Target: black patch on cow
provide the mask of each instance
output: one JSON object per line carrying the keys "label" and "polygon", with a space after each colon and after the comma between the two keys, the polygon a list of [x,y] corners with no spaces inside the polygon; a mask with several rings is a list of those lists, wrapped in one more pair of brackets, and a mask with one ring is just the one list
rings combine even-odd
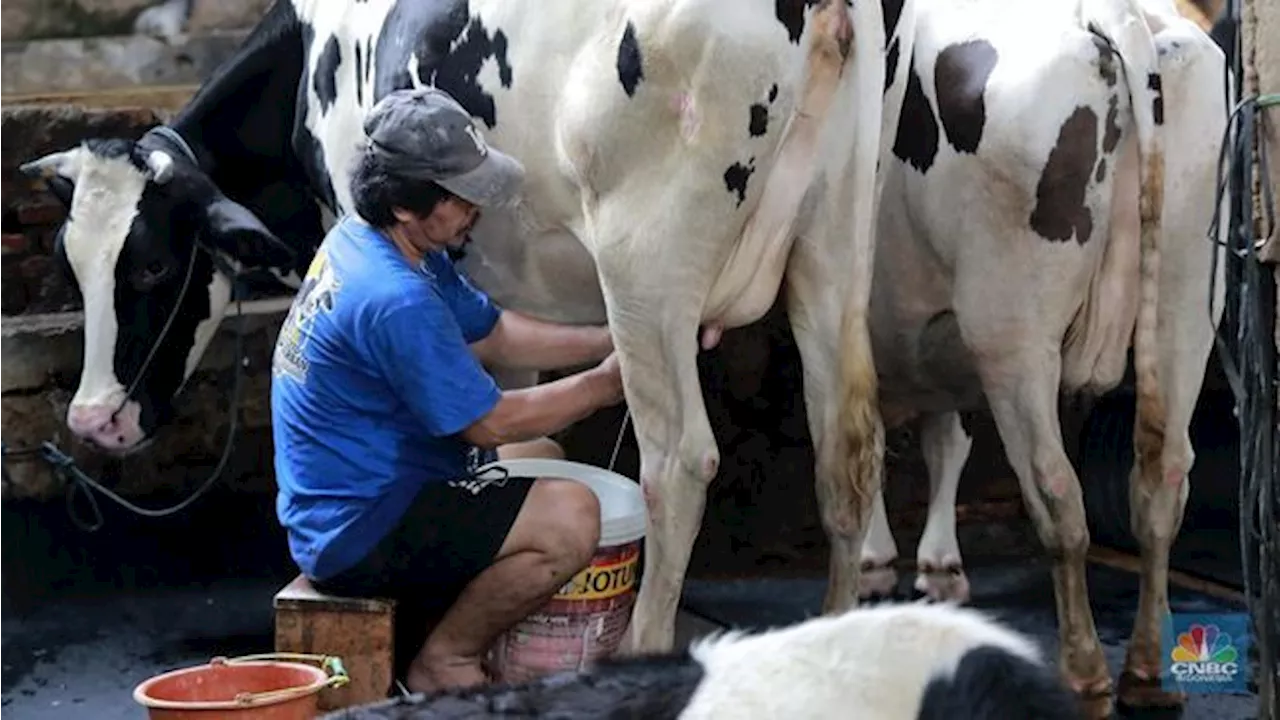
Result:
{"label": "black patch on cow", "polygon": [[483,64],[491,59],[498,65],[500,83],[509,88],[513,81],[513,71],[507,59],[508,40],[501,30],[491,33],[478,17],[470,17],[466,0],[397,0],[384,22],[375,52],[376,70],[373,103],[395,90],[412,87],[414,83],[408,71],[410,57],[417,56],[419,81],[424,84],[433,85],[450,94],[470,113],[492,128],[497,124],[494,96],[481,87],[477,78]]}
{"label": "black patch on cow", "polygon": [[1103,143],[1103,151],[1110,154],[1116,147],[1119,141],[1122,130],[1118,122],[1118,97],[1114,95],[1109,98],[1108,109],[1104,130]]}
{"label": "black patch on cow", "polygon": [[336,36],[330,36],[326,42],[318,59],[313,80],[314,89],[318,99],[322,112],[326,113],[333,104],[337,93],[337,72],[341,62],[341,50]]}
{"label": "black patch on cow", "polygon": [[373,36],[365,37],[365,49],[366,65],[363,79],[366,84],[371,84],[374,79],[374,66],[373,59],[374,55],[373,46]]}
{"label": "black patch on cow", "polygon": [[756,137],[763,135],[767,132],[768,124],[768,109],[764,104],[754,103],[749,107],[749,122],[748,129],[751,136]]}
{"label": "black patch on cow", "polygon": [[896,36],[889,47],[886,58],[886,69],[883,92],[887,92],[893,82],[900,57],[900,40]]}
{"label": "black patch on cow", "polygon": [[804,12],[810,7],[816,4],[819,0],[775,0],[775,11],[777,19],[787,31],[789,39],[792,43],[798,43],[803,33],[805,25]]}
{"label": "black patch on cow", "polygon": [[391,720],[514,717],[584,720],[591,718],[643,718],[655,720],[674,720],[685,710],[706,674],[703,667],[686,652],[676,654],[602,659],[584,672],[567,671],[551,674],[518,684],[501,684],[473,689],[441,691],[430,695],[411,695],[365,705],[345,708],[326,716],[335,720]]}
{"label": "black patch on cow", "polygon": [[925,686],[916,720],[975,720],[979,718],[1035,718],[1039,720],[1065,720],[1082,717],[1082,708],[1079,698],[1067,688],[1060,674],[1053,668],[1033,663],[1003,648],[990,645],[981,645],[965,651],[950,675],[935,674]]}
{"label": "black patch on cow", "polygon": [[892,37],[895,42],[896,40],[893,35],[901,16],[904,3],[903,0],[883,0],[882,8],[884,25],[885,41],[887,45]]}
{"label": "black patch on cow", "polygon": [[[298,20],[291,3],[275,3],[238,51],[213,71],[196,96],[176,116],[171,125],[188,141],[208,178],[224,195],[246,207],[280,239],[304,257],[323,236],[319,204],[313,193],[318,186],[316,169],[307,166],[307,159],[295,155],[294,132],[302,123],[299,108],[305,112],[308,93],[312,80],[306,66],[312,35],[310,27]],[[305,257],[299,260],[305,268],[311,258]],[[317,173],[328,182],[322,167]]]}
{"label": "black patch on cow", "polygon": [[[319,199],[332,210],[336,209],[336,196],[326,163],[322,146],[302,119],[308,110],[308,104],[304,93],[298,93],[296,112],[299,119],[290,143],[292,152],[298,159],[308,176],[309,182]],[[308,25],[304,25],[302,30],[303,47],[309,49],[314,40],[314,30]],[[299,82],[302,88],[311,83],[320,83],[312,75],[308,68],[304,63]]]}
{"label": "black patch on cow", "polygon": [[357,105],[363,106],[363,75],[364,71],[363,54],[363,48],[358,40],[354,46],[354,51],[355,89]]}
{"label": "black patch on cow", "polygon": [[901,160],[908,163],[921,173],[927,172],[935,160],[938,149],[939,135],[938,125],[928,98],[924,94],[921,81],[913,66],[909,74],[893,149],[894,155]]}
{"label": "black patch on cow", "polygon": [[1153,118],[1156,125],[1162,125],[1164,120],[1164,113],[1162,83],[1162,78],[1159,73],[1153,72],[1148,74],[1147,87],[1154,92],[1154,97],[1152,103]]}
{"label": "black patch on cow", "polygon": [[1036,193],[1036,204],[1030,216],[1030,228],[1047,239],[1066,242],[1074,236],[1079,244],[1083,244],[1089,239],[1092,229],[1091,211],[1085,206],[1085,196],[1090,176],[1097,158],[1097,116],[1088,106],[1078,106],[1062,125],[1055,146],[1051,151],[1038,183]]}
{"label": "black patch on cow", "polygon": [[768,95],[768,99],[769,103],[773,103],[776,99],[778,92],[778,85],[775,83],[771,85]]}
{"label": "black patch on cow", "polygon": [[1095,182],[1101,183],[1104,180],[1106,171],[1106,157],[1103,157],[1098,160],[1098,163],[1094,177]]}
{"label": "black patch on cow", "polygon": [[628,21],[619,44],[616,61],[616,68],[619,80],[625,92],[629,97],[633,95],[640,82],[644,78],[642,57],[633,22]]}
{"label": "black patch on cow", "polygon": [[948,140],[958,152],[975,153],[980,143],[985,123],[985,105],[983,97],[987,82],[997,62],[998,52],[988,41],[979,39],[948,46],[940,52],[935,63],[935,83],[939,117]]}
{"label": "black patch on cow", "polygon": [[731,193],[736,193],[738,198],[737,205],[739,206],[744,202],[749,179],[754,171],[754,157],[751,157],[746,165],[736,162],[727,169],[723,176],[726,187]]}
{"label": "black patch on cow", "polygon": [[1098,52],[1097,67],[1100,75],[1109,87],[1114,87],[1118,81],[1117,56],[1115,49],[1107,38],[1100,33],[1092,24],[1089,29],[1093,36],[1092,40]]}
{"label": "black patch on cow", "polygon": [[313,176],[312,183],[318,187],[317,194],[323,202],[331,209],[337,209],[337,201],[336,194],[331,177],[328,172],[323,147],[313,133],[306,126],[299,126],[296,131],[293,143],[293,151],[302,161],[306,167],[312,168]]}

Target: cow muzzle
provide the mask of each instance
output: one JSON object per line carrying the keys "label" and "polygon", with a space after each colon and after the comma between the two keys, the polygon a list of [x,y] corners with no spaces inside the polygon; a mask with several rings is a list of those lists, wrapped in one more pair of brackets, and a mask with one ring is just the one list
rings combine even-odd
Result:
{"label": "cow muzzle", "polygon": [[73,405],[68,409],[67,422],[68,428],[81,440],[107,451],[118,454],[125,454],[138,448],[145,435],[140,424],[140,404],[130,399],[122,408],[118,403],[85,405]]}

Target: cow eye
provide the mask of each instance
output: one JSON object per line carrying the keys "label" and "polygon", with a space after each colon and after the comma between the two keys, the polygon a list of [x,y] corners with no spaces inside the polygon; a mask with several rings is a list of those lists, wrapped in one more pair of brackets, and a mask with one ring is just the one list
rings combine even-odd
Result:
{"label": "cow eye", "polygon": [[147,289],[153,287],[165,279],[169,272],[169,266],[163,262],[158,260],[150,263],[137,273],[136,282],[140,289]]}

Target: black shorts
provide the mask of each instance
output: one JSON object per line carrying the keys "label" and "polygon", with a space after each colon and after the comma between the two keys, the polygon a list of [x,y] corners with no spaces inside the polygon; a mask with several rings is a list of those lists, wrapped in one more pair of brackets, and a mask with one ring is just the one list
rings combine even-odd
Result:
{"label": "black shorts", "polygon": [[311,582],[319,592],[341,596],[394,598],[397,602],[395,621],[396,677],[402,679],[409,663],[422,645],[427,632],[473,579],[493,563],[533,484],[533,478],[506,477],[499,469],[455,481],[429,483],[419,492],[396,526],[357,564],[329,578]]}

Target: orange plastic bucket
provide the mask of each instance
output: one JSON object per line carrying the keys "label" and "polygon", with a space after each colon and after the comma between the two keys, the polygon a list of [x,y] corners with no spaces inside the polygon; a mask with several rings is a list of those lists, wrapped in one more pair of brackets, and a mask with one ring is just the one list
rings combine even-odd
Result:
{"label": "orange plastic bucket", "polygon": [[[340,687],[349,681],[340,659],[332,656],[292,654],[264,654],[231,659],[216,656],[208,664],[180,669],[155,676],[139,684],[132,693],[135,701],[146,707],[151,720],[211,720],[215,718],[232,717],[238,720],[310,720],[317,717],[318,692],[327,687]],[[319,660],[321,667],[282,660]]]}

